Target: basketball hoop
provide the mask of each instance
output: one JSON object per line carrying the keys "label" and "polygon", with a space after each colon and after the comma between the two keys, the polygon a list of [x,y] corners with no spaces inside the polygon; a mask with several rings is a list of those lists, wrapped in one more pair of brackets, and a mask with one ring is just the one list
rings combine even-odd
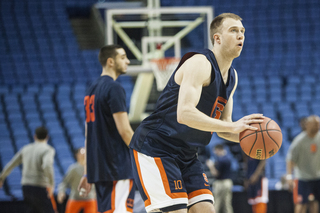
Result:
{"label": "basketball hoop", "polygon": [[180,59],[178,58],[170,57],[166,57],[168,58],[153,59],[150,61],[151,67],[153,71],[154,75],[156,79],[157,89],[158,91],[162,91],[165,87],[174,70],[175,70],[179,63]]}

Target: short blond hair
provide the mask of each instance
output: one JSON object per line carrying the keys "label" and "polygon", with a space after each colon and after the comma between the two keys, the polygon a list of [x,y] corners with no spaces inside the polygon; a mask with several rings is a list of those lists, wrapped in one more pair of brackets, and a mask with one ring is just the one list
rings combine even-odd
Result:
{"label": "short blond hair", "polygon": [[233,19],[242,21],[242,18],[239,16],[233,13],[223,13],[218,16],[214,18],[210,25],[210,38],[213,46],[214,44],[214,40],[213,35],[221,30],[221,28],[223,21],[227,18],[231,18]]}

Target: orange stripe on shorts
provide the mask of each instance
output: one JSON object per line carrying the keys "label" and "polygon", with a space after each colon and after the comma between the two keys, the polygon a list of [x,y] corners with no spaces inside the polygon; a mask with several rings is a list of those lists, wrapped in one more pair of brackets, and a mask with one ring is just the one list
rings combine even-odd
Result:
{"label": "orange stripe on shorts", "polygon": [[140,166],[138,159],[138,154],[136,150],[133,150],[135,161],[139,177],[140,181],[141,184],[145,194],[147,196],[147,200],[144,201],[146,207],[147,206],[151,205],[151,202],[150,197],[146,189],[142,178]]}
{"label": "orange stripe on shorts", "polygon": [[170,188],[168,179],[164,168],[162,162],[160,158],[154,158],[156,164],[157,164],[161,177],[166,193],[169,197],[174,198],[186,198],[188,197],[186,193],[185,192],[181,192],[171,193],[171,189]]}
{"label": "orange stripe on shorts", "polygon": [[208,189],[200,189],[195,191],[194,191],[188,194],[188,199],[190,199],[197,196],[204,194],[208,194],[212,195],[212,192]]}

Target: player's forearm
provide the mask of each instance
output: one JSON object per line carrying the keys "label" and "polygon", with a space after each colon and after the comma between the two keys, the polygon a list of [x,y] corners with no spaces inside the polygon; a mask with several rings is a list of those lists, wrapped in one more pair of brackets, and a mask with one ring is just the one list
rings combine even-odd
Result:
{"label": "player's forearm", "polygon": [[3,169],[3,170],[0,174],[0,180],[2,180],[3,181],[11,172],[14,168],[21,164],[21,155],[19,151],[8,163]]}
{"label": "player's forearm", "polygon": [[235,142],[239,143],[239,133],[222,132],[217,132],[217,134],[219,137],[229,141]]}
{"label": "player's forearm", "polygon": [[292,175],[292,171],[294,166],[294,163],[292,161],[288,160],[286,164],[286,167],[287,175]]}
{"label": "player's forearm", "polygon": [[177,119],[179,123],[186,125],[192,128],[198,129],[203,131],[214,132],[219,132],[232,133],[233,131],[233,123],[220,120],[212,118],[201,112],[197,109],[192,107],[184,107],[179,110],[178,111]]}
{"label": "player's forearm", "polygon": [[131,128],[126,131],[123,131],[120,135],[122,139],[128,147],[130,143],[133,135],[133,131]]}
{"label": "player's forearm", "polygon": [[264,159],[262,162],[261,160],[257,168],[254,173],[254,175],[259,176],[261,175],[264,169],[266,162]]}

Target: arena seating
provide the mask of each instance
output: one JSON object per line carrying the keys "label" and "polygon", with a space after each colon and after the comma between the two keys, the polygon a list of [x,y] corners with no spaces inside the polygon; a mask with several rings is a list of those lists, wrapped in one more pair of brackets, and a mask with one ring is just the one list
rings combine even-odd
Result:
{"label": "arena seating", "polygon": [[[73,151],[84,144],[84,121],[83,96],[87,85],[100,74],[101,69],[97,59],[97,50],[80,50],[70,24],[68,12],[81,8],[88,8],[98,1],[94,0],[13,0],[11,1],[1,1],[0,26],[0,169],[4,166],[21,147],[32,141],[34,129],[38,126],[45,125],[49,130],[51,138],[49,142],[56,150],[55,167],[55,180],[58,184],[70,164],[74,162]],[[233,62],[239,74],[239,84],[234,99],[234,110],[233,119],[236,120],[249,113],[260,112],[278,122],[283,131],[283,144],[278,154],[268,160],[266,174],[271,180],[269,186],[272,190],[275,184],[285,172],[285,157],[291,141],[300,131],[298,122],[301,117],[313,114],[320,114],[320,86],[316,84],[320,79],[320,75],[317,68],[320,63],[319,33],[320,3],[316,0],[255,1],[193,0],[161,0],[161,6],[191,6],[212,5],[216,15],[225,12],[233,12],[240,15],[246,28],[246,36],[245,47],[240,58]],[[0,189],[0,201],[22,198],[20,183],[21,168],[16,168],[8,178],[4,187],[4,191]],[[183,53],[191,49],[198,49],[204,46],[202,31],[197,29],[184,38],[191,47],[183,49]],[[134,82],[130,76],[123,76],[118,80],[126,89],[128,108]],[[214,136],[209,146],[222,141]],[[233,166],[234,170],[240,169],[234,157]]]}

